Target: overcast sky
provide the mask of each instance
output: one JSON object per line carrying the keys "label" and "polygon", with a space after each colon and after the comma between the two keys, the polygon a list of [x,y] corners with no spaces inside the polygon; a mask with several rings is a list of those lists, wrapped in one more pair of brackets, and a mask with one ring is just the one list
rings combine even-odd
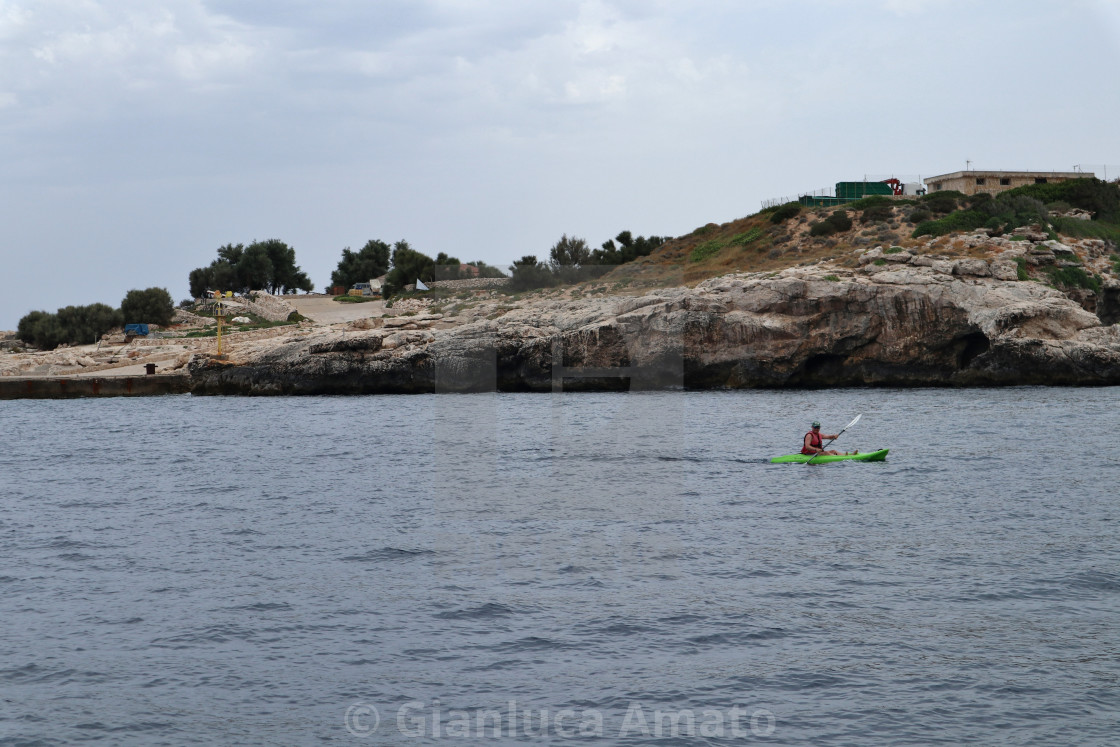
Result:
{"label": "overcast sky", "polygon": [[298,262],[321,291],[345,246],[357,249],[371,237],[504,267],[525,253],[543,256],[563,232],[584,237],[595,247],[621,230],[672,236],[758,212],[761,201],[861,178],[932,176],[966,167],[1066,171],[1076,165],[1120,164],[1120,0],[773,0],[0,0],[0,249],[3,259],[0,329],[12,329],[28,310],[102,301],[116,306],[129,288],[166,287],[177,301],[187,296],[188,271],[211,262],[219,245],[278,237],[296,248]]}

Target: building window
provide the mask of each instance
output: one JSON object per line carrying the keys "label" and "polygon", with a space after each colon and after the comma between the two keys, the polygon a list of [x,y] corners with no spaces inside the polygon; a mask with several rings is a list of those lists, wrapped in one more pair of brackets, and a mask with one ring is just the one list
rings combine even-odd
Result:
{"label": "building window", "polygon": [[1043,177],[1038,177],[1034,179],[1035,184],[1046,184],[1047,182],[1047,178]]}
{"label": "building window", "polygon": [[975,178],[975,182],[977,186],[981,186],[985,185],[986,179],[981,177]]}
{"label": "building window", "polygon": [[934,183],[933,186],[934,191],[941,191],[942,187],[942,183],[937,182],[939,183]]}
{"label": "building window", "polygon": [[1003,186],[1010,186],[1011,182],[1011,179],[1007,177],[1002,177],[1004,178],[1000,178],[1000,185]]}

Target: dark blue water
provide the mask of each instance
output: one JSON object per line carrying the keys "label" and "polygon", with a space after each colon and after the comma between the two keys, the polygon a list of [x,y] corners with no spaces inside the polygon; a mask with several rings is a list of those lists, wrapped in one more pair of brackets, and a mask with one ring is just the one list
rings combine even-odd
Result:
{"label": "dark blue water", "polygon": [[[256,744],[283,745],[597,741],[606,744],[1117,744],[1120,728],[1120,443],[1115,435],[1120,389],[1019,389],[244,399],[187,397],[0,403],[0,744]],[[881,464],[770,465],[768,457],[796,450],[809,421],[819,417],[833,433],[859,413],[864,417],[836,446],[893,449]]]}

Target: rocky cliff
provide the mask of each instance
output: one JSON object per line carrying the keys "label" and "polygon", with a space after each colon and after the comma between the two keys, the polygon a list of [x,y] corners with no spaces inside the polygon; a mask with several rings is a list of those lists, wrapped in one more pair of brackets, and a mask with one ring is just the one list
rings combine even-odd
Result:
{"label": "rocky cliff", "polygon": [[859,250],[858,262],[825,262],[775,273],[730,274],[687,287],[656,289],[642,295],[530,300],[491,302],[456,320],[436,313],[373,321],[343,329],[302,330],[296,335],[238,349],[227,362],[197,355],[190,367],[193,391],[199,394],[282,394],[612,390],[677,387],[701,389],[716,388],[853,386],[973,386],[1039,384],[1089,385],[1120,384],[1120,327],[1108,325],[1068,295],[1038,282],[1016,280],[1017,260],[1052,261],[1030,244],[1004,249],[988,259],[947,257],[913,251]]}

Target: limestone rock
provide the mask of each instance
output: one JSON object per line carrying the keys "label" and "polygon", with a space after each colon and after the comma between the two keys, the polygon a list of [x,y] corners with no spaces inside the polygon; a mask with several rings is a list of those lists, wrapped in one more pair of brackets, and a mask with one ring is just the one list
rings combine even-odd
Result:
{"label": "limestone rock", "polygon": [[989,277],[990,273],[988,263],[982,259],[959,259],[954,262],[953,270],[953,274],[963,276]]}
{"label": "limestone rock", "polygon": [[993,278],[1005,281],[1014,281],[1018,279],[1018,266],[1014,261],[999,259],[990,262],[990,272]]}
{"label": "limestone rock", "polygon": [[883,251],[881,247],[877,247],[862,254],[858,260],[861,265],[866,265],[873,262],[877,259],[883,258]]}
{"label": "limestone rock", "polygon": [[1120,384],[1120,335],[1062,293],[1035,282],[1012,282],[1013,261],[1005,258],[988,265],[982,260],[915,259],[910,265],[865,263],[859,277],[829,282],[824,276],[847,273],[828,266],[803,267],[779,274],[732,275],[705,280],[693,288],[664,289],[633,297],[597,296],[576,301],[541,298],[450,329],[348,332],[301,330],[298,336],[239,351],[236,365],[224,365],[199,355],[188,364],[194,393],[291,394],[504,390],[531,391],[681,387],[706,388],[890,385]]}

